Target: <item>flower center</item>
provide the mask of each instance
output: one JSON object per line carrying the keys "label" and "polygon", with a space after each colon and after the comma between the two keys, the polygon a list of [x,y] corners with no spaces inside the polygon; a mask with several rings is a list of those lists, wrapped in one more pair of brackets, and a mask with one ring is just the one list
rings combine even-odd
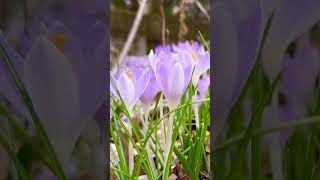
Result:
{"label": "flower center", "polygon": [[196,55],[194,52],[190,54],[192,55],[191,56],[194,61],[196,61],[197,60]]}
{"label": "flower center", "polygon": [[54,32],[51,38],[51,40],[55,45],[58,49],[62,51],[63,50],[68,39],[69,38],[65,35],[59,32]]}
{"label": "flower center", "polygon": [[132,71],[127,71],[126,73],[129,78],[133,77],[132,76]]}

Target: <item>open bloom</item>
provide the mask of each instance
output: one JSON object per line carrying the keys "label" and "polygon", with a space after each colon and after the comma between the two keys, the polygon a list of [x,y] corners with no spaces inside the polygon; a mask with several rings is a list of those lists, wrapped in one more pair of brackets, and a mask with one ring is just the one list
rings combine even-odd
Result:
{"label": "open bloom", "polygon": [[141,96],[145,90],[149,82],[150,78],[150,72],[145,70],[137,69],[133,71],[128,70],[124,70],[119,74],[119,78],[112,77],[114,82],[115,83],[111,82],[110,88],[113,95],[119,99],[120,99],[116,90],[118,90],[121,97],[129,112],[130,114],[133,110],[134,106],[138,101]]}

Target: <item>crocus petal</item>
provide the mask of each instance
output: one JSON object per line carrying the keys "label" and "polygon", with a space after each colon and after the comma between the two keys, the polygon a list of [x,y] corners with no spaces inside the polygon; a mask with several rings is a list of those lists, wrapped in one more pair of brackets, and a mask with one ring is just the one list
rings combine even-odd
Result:
{"label": "crocus petal", "polygon": [[152,72],[145,70],[142,74],[140,78],[135,82],[135,92],[134,99],[135,103],[136,103],[144,92],[147,87],[148,83],[149,84],[151,74],[150,76],[150,73]]}
{"label": "crocus petal", "polygon": [[26,88],[29,93],[36,112],[39,116],[57,153],[60,160],[65,168],[71,154],[76,140],[80,134],[81,129],[83,125],[75,116],[75,115],[78,110],[78,101],[77,82],[71,65],[60,51],[44,37],[40,36],[31,49],[27,56],[24,68],[24,77]]}
{"label": "crocus petal", "polygon": [[140,99],[143,104],[147,106],[150,106],[152,102],[153,102],[155,97],[159,91],[159,88],[157,83],[156,80],[155,76],[151,69],[147,70],[150,72],[150,80],[144,92],[141,96]]}
{"label": "crocus petal", "polygon": [[210,67],[210,56],[208,52],[207,52],[203,54],[200,54],[196,57],[198,58],[198,62],[195,67],[195,69],[193,75],[192,82],[195,87],[198,84],[199,78],[202,74],[206,72]]}
{"label": "crocus petal", "polygon": [[[106,51],[107,47],[107,41],[104,37],[96,51],[88,62],[83,64],[82,66],[86,66],[78,77],[80,96],[81,106],[81,110],[83,118],[89,119],[98,108],[104,102],[107,89],[107,67],[106,63],[107,63],[106,59],[107,53]],[[76,59],[73,61],[77,61]]]}
{"label": "crocus petal", "polygon": [[315,23],[320,19],[320,1],[316,0],[307,0],[303,1],[299,0],[284,0],[276,10],[275,13],[268,37],[266,41],[265,46],[263,50],[263,57],[262,59],[265,70],[270,79],[273,80],[280,71],[283,57],[286,49],[290,42],[294,40],[305,32]]}
{"label": "crocus petal", "polygon": [[[215,41],[212,48],[213,56],[213,69],[214,67],[213,75],[215,79],[213,86],[213,97],[214,109],[213,116],[216,122],[222,123],[226,118],[231,106],[231,98],[235,85],[237,74],[238,56],[237,37],[236,28],[231,15],[229,11],[220,3],[216,3],[213,11],[215,11],[215,16],[213,16],[213,20],[216,24],[213,28],[213,34]],[[219,128],[219,125],[216,126]]]}
{"label": "crocus petal", "polygon": [[117,82],[117,87],[122,99],[124,99],[123,100],[129,111],[129,112],[133,109],[135,96],[135,87],[132,81],[132,79],[130,79],[126,73],[122,73],[119,78]]}
{"label": "crocus petal", "polygon": [[169,71],[168,80],[168,98],[168,103],[173,106],[176,106],[179,102],[183,94],[185,86],[185,82],[184,71],[182,66],[180,63],[176,63],[172,68],[172,69],[173,70]]}

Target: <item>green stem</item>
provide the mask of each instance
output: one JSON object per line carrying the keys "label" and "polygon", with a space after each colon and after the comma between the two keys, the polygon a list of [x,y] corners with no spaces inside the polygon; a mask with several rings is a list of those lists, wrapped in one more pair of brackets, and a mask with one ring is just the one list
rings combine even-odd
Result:
{"label": "green stem", "polygon": [[31,178],[27,173],[18,159],[14,151],[11,147],[9,143],[0,135],[0,143],[12,161],[16,168],[22,180],[31,180]]}
{"label": "green stem", "polygon": [[[291,122],[287,123],[280,123],[277,125],[273,127],[267,128],[261,128],[256,130],[252,133],[252,137],[256,136],[260,136],[271,133],[280,131],[284,129],[300,127],[300,126],[304,126],[317,123],[320,123],[320,116],[315,116],[307,119],[297,120],[292,120]],[[232,146],[242,141],[244,137],[242,133],[241,135],[236,136],[231,138],[230,139],[214,148],[213,149],[212,153],[227,149],[231,146]]]}

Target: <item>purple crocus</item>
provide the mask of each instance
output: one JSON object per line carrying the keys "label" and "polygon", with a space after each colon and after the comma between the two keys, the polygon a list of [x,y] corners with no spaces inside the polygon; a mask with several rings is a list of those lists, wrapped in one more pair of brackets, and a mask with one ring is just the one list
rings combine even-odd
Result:
{"label": "purple crocus", "polygon": [[185,91],[189,83],[191,78],[192,68],[192,64],[186,64],[178,60],[186,58],[181,54],[175,54],[169,55],[169,58],[161,59],[166,56],[160,56],[154,55],[152,51],[149,56],[155,75],[155,77],[165,97],[167,98],[169,107],[172,108],[176,107],[179,103],[181,98]]}
{"label": "purple crocus", "polygon": [[191,57],[186,59],[191,59],[190,63],[193,65],[194,70],[192,78],[192,82],[194,86],[196,86],[198,82],[201,75],[207,71],[210,67],[210,54],[206,51],[205,51],[204,47],[197,42],[198,41],[194,42],[184,41],[186,42],[179,42],[177,45],[173,44],[172,47],[173,51],[177,53],[184,54],[185,54]]}
{"label": "purple crocus", "polygon": [[130,114],[131,113],[132,113],[134,107],[145,90],[150,80],[150,71],[138,69],[136,69],[132,71],[128,70],[124,70],[119,74],[119,78],[117,78],[113,77],[114,81],[114,85],[112,81],[110,86],[112,94],[119,99],[118,93],[117,93],[116,89],[118,89],[119,93],[127,108]]}
{"label": "purple crocus", "polygon": [[[1,43],[9,53],[10,57],[14,62],[18,72],[31,98],[36,111],[40,118],[63,166],[66,167],[73,149],[75,143],[87,122],[92,119],[99,106],[103,104],[107,87],[106,80],[107,71],[105,58],[106,54],[107,43],[106,39],[107,35],[103,23],[96,22],[96,26],[88,26],[94,35],[99,34],[99,39],[95,38],[98,41],[90,42],[92,48],[84,54],[84,44],[87,44],[85,39],[76,35],[60,21],[49,21],[40,23],[28,24],[27,30],[22,39],[23,43],[17,46],[22,54],[21,58],[16,51],[12,51],[9,44],[5,41],[3,36],[1,36]],[[11,81],[9,85],[15,90],[7,94],[5,89],[1,93],[7,97],[10,103],[20,111],[26,118],[30,119],[30,115],[21,101],[20,97],[16,90],[14,85]],[[99,32],[105,31],[103,37]],[[44,29],[39,30],[38,24]],[[1,85],[0,87],[4,87],[8,85]],[[10,76],[8,73],[4,76]],[[7,83],[3,81],[0,84]]]}

